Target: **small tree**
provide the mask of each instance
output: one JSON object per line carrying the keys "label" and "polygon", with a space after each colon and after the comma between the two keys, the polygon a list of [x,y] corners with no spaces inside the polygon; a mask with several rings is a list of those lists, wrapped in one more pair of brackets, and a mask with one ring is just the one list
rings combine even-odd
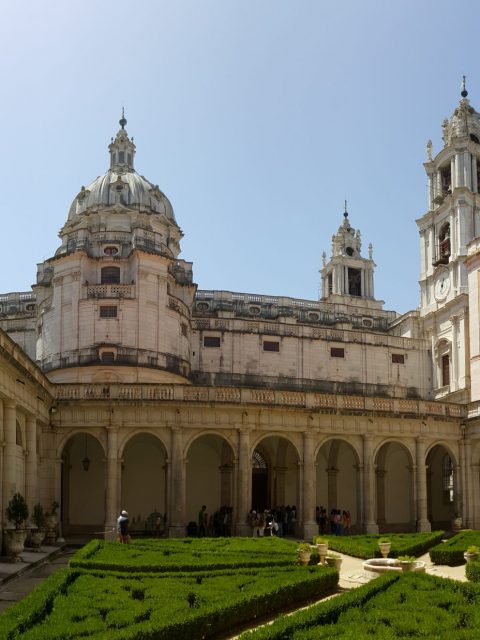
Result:
{"label": "small tree", "polygon": [[23,495],[16,492],[9,502],[5,512],[8,521],[14,524],[17,530],[22,528],[22,524],[26,521],[29,515],[29,512],[27,504]]}
{"label": "small tree", "polygon": [[46,519],[45,513],[43,507],[39,502],[33,506],[32,520],[38,529],[45,529]]}

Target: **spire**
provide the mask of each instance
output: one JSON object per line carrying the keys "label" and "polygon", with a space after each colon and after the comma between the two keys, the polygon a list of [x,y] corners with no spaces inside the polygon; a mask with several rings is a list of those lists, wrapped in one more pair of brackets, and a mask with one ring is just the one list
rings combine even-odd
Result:
{"label": "spire", "polygon": [[135,146],[132,139],[130,139],[125,128],[127,121],[125,117],[124,109],[122,106],[122,116],[119,122],[121,128],[119,130],[109,146],[110,158],[110,168],[120,173],[134,170],[134,164]]}
{"label": "spire", "polygon": [[466,89],[466,77],[467,76],[463,75],[462,87],[461,94],[462,98],[467,98],[468,94],[468,92]]}
{"label": "spire", "polygon": [[[122,129],[124,129],[126,124],[127,124],[127,121],[125,117],[124,111],[124,107],[122,107],[122,116],[120,120],[119,119],[119,124],[120,124]],[[465,76],[464,77],[465,79]]]}

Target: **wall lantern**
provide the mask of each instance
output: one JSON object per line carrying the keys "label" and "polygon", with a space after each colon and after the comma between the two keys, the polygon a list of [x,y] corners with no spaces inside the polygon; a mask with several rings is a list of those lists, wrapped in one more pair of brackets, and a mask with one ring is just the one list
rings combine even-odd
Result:
{"label": "wall lantern", "polygon": [[82,464],[84,471],[88,472],[90,465],[91,461],[88,456],[87,445],[87,439],[88,437],[86,433],[85,436],[85,456],[82,461]]}

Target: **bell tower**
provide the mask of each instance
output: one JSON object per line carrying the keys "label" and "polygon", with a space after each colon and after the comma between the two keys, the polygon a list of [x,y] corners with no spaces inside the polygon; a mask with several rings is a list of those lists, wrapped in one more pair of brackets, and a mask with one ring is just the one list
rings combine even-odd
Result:
{"label": "bell tower", "polygon": [[470,336],[469,323],[472,288],[472,278],[468,275],[474,262],[470,258],[472,244],[480,237],[480,200],[478,191],[480,182],[480,114],[469,104],[464,75],[461,90],[461,98],[450,119],[445,119],[442,125],[443,148],[434,156],[432,152],[432,141],[427,142],[427,161],[424,165],[429,180],[427,213],[417,220],[420,236],[421,261],[420,282],[421,301],[419,309],[424,321],[424,328],[431,341],[433,397],[438,399],[447,396],[450,401],[465,402],[470,401],[470,346]]}
{"label": "bell tower", "polygon": [[321,300],[326,302],[339,303],[379,309],[383,307],[383,301],[376,301],[374,297],[374,270],[375,264],[372,259],[373,249],[371,243],[368,248],[369,258],[364,258],[361,254],[361,235],[359,229],[355,230],[350,224],[346,201],[343,215],[344,219],[337,232],[332,237],[332,255],[328,263],[324,252],[322,256],[323,264],[321,271],[322,294]]}

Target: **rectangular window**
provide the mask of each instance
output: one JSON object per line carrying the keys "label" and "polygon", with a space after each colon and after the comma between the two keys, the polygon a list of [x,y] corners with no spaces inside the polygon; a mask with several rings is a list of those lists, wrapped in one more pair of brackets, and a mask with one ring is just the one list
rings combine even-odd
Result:
{"label": "rectangular window", "polygon": [[344,348],[332,347],[330,353],[331,357],[334,358],[344,358],[345,356],[345,352]]}
{"label": "rectangular window", "polygon": [[117,316],[117,306],[110,305],[108,306],[101,306],[100,309],[100,318],[116,318]]}
{"label": "rectangular window", "polygon": [[277,341],[264,341],[263,344],[263,349],[264,351],[275,352],[279,352],[279,342]]}
{"label": "rectangular window", "polygon": [[221,341],[219,336],[204,336],[204,347],[220,347]]}
{"label": "rectangular window", "polygon": [[114,364],[115,360],[115,356],[114,352],[107,351],[105,352],[106,351],[102,352],[101,359],[102,363],[107,364]]}
{"label": "rectangular window", "polygon": [[400,364],[404,364],[405,360],[405,358],[403,354],[392,354],[391,359],[392,359],[392,363]]}
{"label": "rectangular window", "polygon": [[441,366],[442,382],[442,386],[448,386],[450,383],[450,360],[449,355],[443,355],[441,359]]}

